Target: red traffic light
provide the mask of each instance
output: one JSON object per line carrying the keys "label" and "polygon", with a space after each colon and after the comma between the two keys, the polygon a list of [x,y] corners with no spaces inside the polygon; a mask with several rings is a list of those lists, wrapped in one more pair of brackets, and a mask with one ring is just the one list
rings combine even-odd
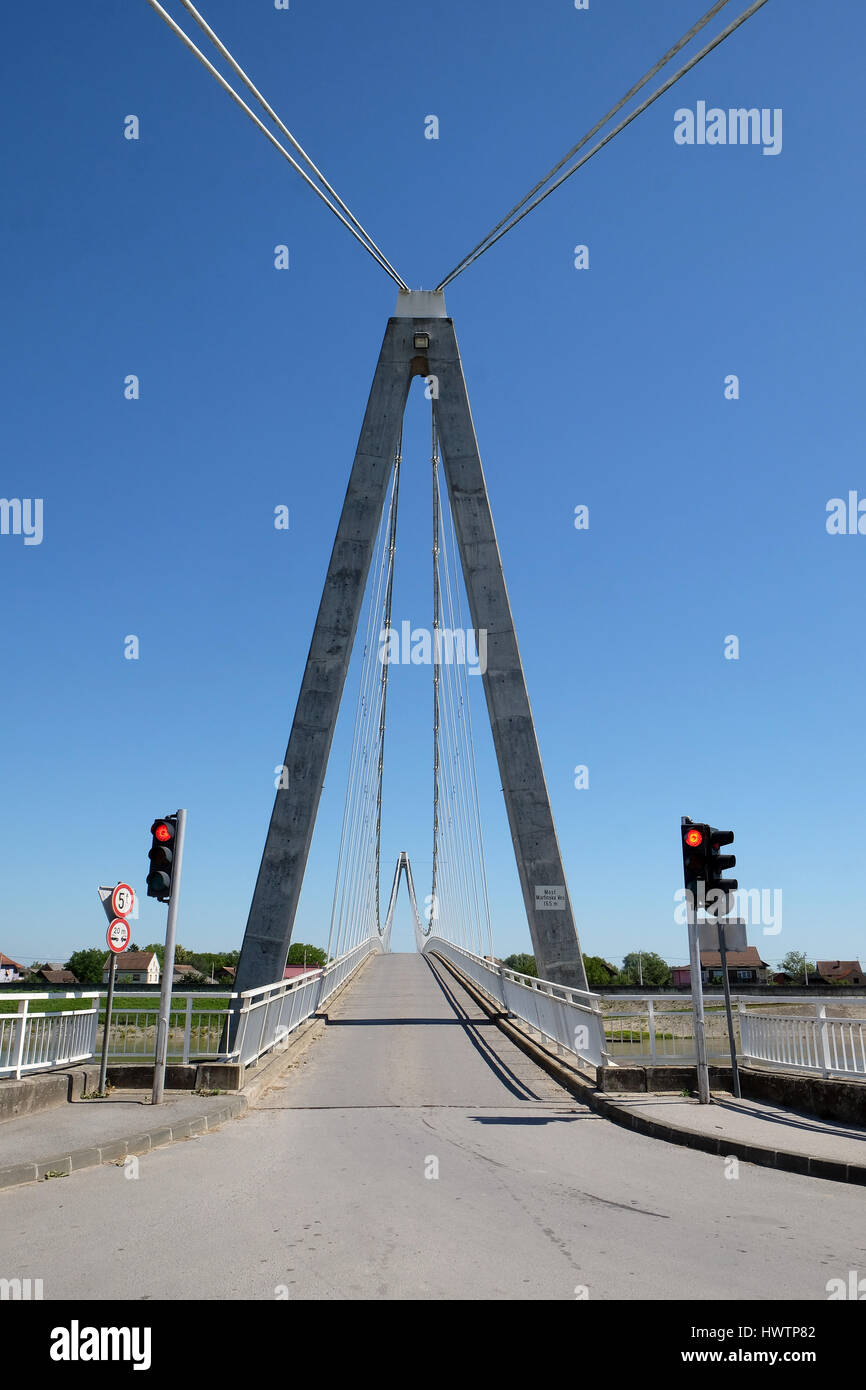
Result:
{"label": "red traffic light", "polygon": [[157,822],[154,826],[152,832],[154,836],[159,842],[164,843],[170,841],[173,837],[173,830],[166,822]]}
{"label": "red traffic light", "polygon": [[685,843],[691,847],[698,847],[703,843],[704,837],[701,830],[694,828],[687,831],[685,837]]}

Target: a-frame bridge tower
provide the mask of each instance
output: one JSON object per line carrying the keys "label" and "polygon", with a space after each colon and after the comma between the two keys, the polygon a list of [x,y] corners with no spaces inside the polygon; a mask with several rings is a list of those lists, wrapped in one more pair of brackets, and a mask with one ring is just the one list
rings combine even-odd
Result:
{"label": "a-frame bridge tower", "polygon": [[487,631],[487,658],[483,684],[531,938],[540,976],[556,983],[586,989],[586,979],[534,725],[453,323],[446,315],[443,292],[400,292],[395,316],[388,321],[341,514],[284,762],[287,785],[277,792],[243,942],[235,986],[238,992],[280,979],[289,946],[330,751],[411,381],[416,375],[428,379],[472,623],[476,632]]}

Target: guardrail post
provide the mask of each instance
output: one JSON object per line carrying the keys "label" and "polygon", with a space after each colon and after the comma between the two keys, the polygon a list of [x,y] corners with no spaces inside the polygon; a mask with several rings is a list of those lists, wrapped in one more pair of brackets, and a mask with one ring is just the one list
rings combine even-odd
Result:
{"label": "guardrail post", "polygon": [[816,1005],[816,1017],[819,1023],[823,1068],[822,1074],[825,1078],[829,1077],[831,1066],[828,1027],[825,1005]]}
{"label": "guardrail post", "polygon": [[16,1065],[16,1080],[20,1080],[22,1067],[26,1031],[28,1019],[28,1010],[29,1000],[25,998],[19,1001],[17,1014],[19,1022],[19,1036],[17,1040]]}
{"label": "guardrail post", "polygon": [[749,1054],[747,1047],[748,1025],[748,1017],[744,1000],[740,999],[737,1002],[737,1016],[741,1055],[745,1059]]}
{"label": "guardrail post", "polygon": [[191,995],[187,995],[186,1002],[186,1012],[184,1029],[183,1050],[182,1061],[184,1065],[188,1064],[189,1060],[193,1000]]}
{"label": "guardrail post", "polygon": [[650,998],[647,1002],[648,1016],[648,1024],[650,1035],[650,1053],[651,1063],[655,1066],[656,1060],[656,1045],[655,1022],[654,1001]]}

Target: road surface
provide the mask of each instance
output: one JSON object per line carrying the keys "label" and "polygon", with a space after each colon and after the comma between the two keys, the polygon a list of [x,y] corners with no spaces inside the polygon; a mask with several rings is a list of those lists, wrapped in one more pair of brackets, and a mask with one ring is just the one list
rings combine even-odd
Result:
{"label": "road surface", "polygon": [[414,954],[375,957],[335,1003],[328,1027],[255,1111],[215,1132],[143,1156],[136,1181],[112,1165],[0,1193],[0,1275],[43,1279],[45,1299],[528,1299],[825,1300],[827,1280],[866,1270],[866,1230],[861,1189],[740,1164],[738,1178],[726,1177],[726,1161],[630,1133],[585,1110],[504,1038],[445,970]]}

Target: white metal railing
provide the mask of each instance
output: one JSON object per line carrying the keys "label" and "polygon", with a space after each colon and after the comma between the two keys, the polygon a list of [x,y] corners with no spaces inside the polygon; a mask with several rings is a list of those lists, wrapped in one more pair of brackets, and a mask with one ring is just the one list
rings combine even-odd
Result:
{"label": "white metal railing", "polygon": [[[765,1015],[748,1013],[739,1003],[738,1014],[743,1060],[760,1062],[781,1070],[809,1071],[823,1076],[866,1078],[866,1018],[827,1017],[827,1002],[808,1001],[815,1010],[813,1017],[784,1014]],[[839,1001],[834,999],[829,1003],[838,1007]]]}
{"label": "white metal railing", "polygon": [[599,996],[591,992],[573,989],[519,973],[468,951],[440,937],[429,936],[423,948],[423,954],[437,954],[450,961],[480,989],[504,1009],[528,1024],[543,1036],[595,1067],[610,1063],[600,1009]]}
{"label": "white metal railing", "polygon": [[232,1050],[225,1055],[228,1060],[237,1060],[244,1066],[250,1065],[266,1052],[281,1044],[299,1024],[314,1014],[318,1009],[371,953],[382,951],[378,935],[363,942],[315,973],[277,982],[242,992],[236,1034]]}
{"label": "white metal railing", "polygon": [[88,1008],[50,1011],[31,1011],[30,1004],[59,997],[46,993],[1,994],[0,999],[17,1002],[17,1013],[0,1014],[0,1076],[14,1076],[17,1080],[26,1072],[65,1066],[86,1060],[94,1054],[98,1015],[98,991],[84,993],[71,992],[60,997],[95,1001]]}
{"label": "white metal railing", "polygon": [[[228,1001],[223,1006],[208,1008],[195,1008],[195,1001],[214,1000],[213,992],[191,992],[180,995],[173,992],[170,1005],[167,1051],[167,1061],[172,1065],[219,1057],[222,1037],[234,994],[217,996]],[[109,1038],[108,1057],[114,1060],[150,1062],[154,1060],[159,1016],[159,992],[145,991],[136,995],[136,1001],[154,1000],[156,1007],[113,1008]],[[101,1050],[104,1025],[100,1028],[96,1051]]]}
{"label": "white metal railing", "polygon": [[[736,1053],[746,1062],[757,1062],[781,1070],[807,1071],[824,1076],[866,1077],[866,998],[861,1002],[864,1018],[827,1017],[827,1009],[861,1001],[842,1001],[837,997],[809,998],[786,997],[783,1003],[776,995],[733,996]],[[608,1049],[615,1061],[656,1064],[687,1063],[696,1061],[690,998],[679,1010],[671,1007],[671,996],[624,995],[606,996],[615,1005],[633,1001],[638,1008],[602,1014]],[[726,1013],[721,1005],[709,1008],[705,999],[705,1027],[708,1058],[726,1062],[730,1055]],[[809,1008],[808,1015],[774,1011],[787,1006]],[[769,1006],[776,1006],[773,1013],[761,1012]]]}

